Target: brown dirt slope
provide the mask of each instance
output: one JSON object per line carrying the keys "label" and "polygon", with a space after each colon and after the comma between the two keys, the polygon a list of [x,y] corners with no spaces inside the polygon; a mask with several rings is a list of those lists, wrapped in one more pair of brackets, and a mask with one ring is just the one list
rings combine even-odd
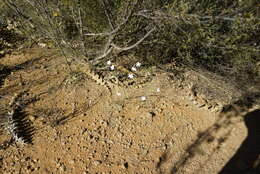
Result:
{"label": "brown dirt slope", "polygon": [[[107,174],[134,173],[147,174],[168,173],[201,174],[218,173],[239,147],[247,135],[247,129],[241,117],[221,117],[211,112],[205,107],[198,107],[197,101],[189,98],[194,94],[192,89],[174,82],[168,73],[157,72],[152,81],[137,89],[133,88],[126,89],[122,88],[113,89],[112,97],[104,87],[98,85],[83,73],[77,72],[70,72],[63,58],[54,50],[33,48],[8,55],[0,59],[2,65],[6,67],[11,71],[6,75],[0,90],[0,103],[1,107],[0,114],[1,119],[0,154],[0,173],[12,174],[21,173],[43,173]],[[5,129],[11,125],[7,124],[8,111],[13,110],[9,103],[14,95],[24,92],[21,103],[34,99],[30,104],[23,105],[26,116],[35,130],[33,136],[33,144],[11,143],[11,137]],[[140,99],[143,95],[147,98],[144,101]]]}

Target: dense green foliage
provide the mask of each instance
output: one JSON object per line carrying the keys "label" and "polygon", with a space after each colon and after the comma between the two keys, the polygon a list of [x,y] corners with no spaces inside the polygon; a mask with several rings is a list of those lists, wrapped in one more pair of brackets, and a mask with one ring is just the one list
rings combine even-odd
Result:
{"label": "dense green foliage", "polygon": [[4,18],[3,14],[4,14],[2,10],[3,10],[3,3],[0,3],[0,58],[4,56],[5,54],[9,52],[16,47],[18,43],[24,40],[24,38],[20,32],[20,34],[16,32],[15,33],[16,24],[11,21]]}
{"label": "dense green foliage", "polygon": [[[9,1],[11,0],[4,0],[6,6],[1,5],[1,10],[5,9],[4,11],[5,17],[19,24],[17,30],[21,31],[36,40],[43,39],[51,46],[53,44],[65,50],[65,54],[69,54],[75,57],[80,57],[88,61],[92,61],[110,46],[108,40],[112,40],[114,44],[124,47],[135,44],[149,32],[154,25],[157,29],[153,32],[139,44],[131,49],[124,51],[124,54],[132,54],[136,58],[141,59],[148,64],[162,64],[172,62],[176,62],[188,66],[204,68],[228,76],[232,75],[236,76],[243,73],[245,79],[257,73],[257,69],[256,65],[260,60],[259,54],[260,50],[260,5],[258,0],[142,0],[70,0],[55,0],[51,1],[21,0]],[[108,33],[115,30],[119,26],[119,30],[109,35],[108,34],[93,35],[98,33]],[[108,53],[100,60],[106,60],[106,57],[112,56],[114,52]],[[94,34],[92,35],[86,35],[90,33]]]}
{"label": "dense green foliage", "polygon": [[[204,65],[206,60],[209,66],[217,64],[220,65],[230,63],[238,64],[246,62],[254,62],[258,59],[259,60],[259,44],[259,33],[260,28],[259,9],[255,8],[258,2],[248,1],[198,1],[188,1],[185,3],[173,3],[169,11],[172,15],[181,17],[181,20],[175,19],[172,24],[167,26],[167,30],[176,34],[176,36],[166,33],[167,37],[172,38],[173,44],[178,46],[174,52],[181,59],[186,59],[194,63],[203,63]],[[176,40],[177,37],[181,38]]]}

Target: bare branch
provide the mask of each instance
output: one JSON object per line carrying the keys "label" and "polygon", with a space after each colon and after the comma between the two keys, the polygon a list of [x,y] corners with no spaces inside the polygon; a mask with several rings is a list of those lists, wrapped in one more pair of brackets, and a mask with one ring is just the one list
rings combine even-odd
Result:
{"label": "bare branch", "polygon": [[94,61],[102,59],[108,55],[113,49],[113,47],[110,47],[110,48],[105,51],[107,52],[105,52],[101,55],[97,57],[93,60],[96,60]]}
{"label": "bare branch", "polygon": [[134,44],[130,46],[122,48],[112,43],[111,46],[117,50],[122,51],[126,51],[134,48],[140,44],[140,43],[144,41],[144,39],[146,39],[152,32],[156,30],[155,26],[154,28],[150,30],[150,31],[146,33],[146,35]]}
{"label": "bare branch", "polygon": [[[90,36],[109,36],[117,33],[121,28],[121,27],[127,23],[132,15],[133,15],[135,6],[137,5],[137,1],[133,6],[133,7],[124,20],[115,28],[111,31],[110,32],[96,33],[87,33],[83,35]],[[127,12],[127,9],[126,10]]]}
{"label": "bare branch", "polygon": [[[159,10],[159,11],[142,10],[134,14],[136,16],[141,16],[145,18],[153,20],[160,19],[168,19],[172,18],[181,19],[188,23],[188,21],[184,18],[190,18],[190,17],[198,19],[206,20],[207,19],[211,20],[216,19],[227,21],[245,20],[248,18],[238,17],[232,17],[220,15],[218,16],[206,15],[208,16],[203,16],[195,14],[185,14],[184,16],[182,15],[171,15],[168,13],[163,12]],[[253,18],[256,20],[260,20],[260,18]]]}
{"label": "bare branch", "polygon": [[80,6],[78,7],[78,11],[79,25],[79,29],[81,40],[82,52],[83,50],[84,55],[86,55],[86,48],[83,36],[83,27],[82,16],[81,12],[82,10]]}
{"label": "bare branch", "polygon": [[114,30],[110,32],[96,33],[87,33],[83,35],[90,36],[109,36],[114,34],[118,32],[121,28],[121,27],[127,23],[131,15],[130,13],[124,20],[124,21],[117,26]]}
{"label": "bare branch", "polygon": [[114,49],[121,51],[125,51],[135,48],[137,46],[147,38],[152,32],[156,30],[155,26],[154,28],[150,30],[150,31],[146,33],[146,35],[134,44],[128,47],[126,47],[122,48],[118,46],[113,43],[112,44],[112,40],[115,38],[111,36],[107,43],[106,44],[105,48],[102,54],[99,56],[95,58],[94,58],[92,62],[98,62],[99,60],[104,58],[105,57]]}
{"label": "bare branch", "polygon": [[114,21],[112,21],[112,17],[110,12],[109,14],[109,11],[106,4],[105,4],[104,0],[101,0],[101,2],[103,6],[107,19],[111,29],[114,30],[115,26],[114,28]]}
{"label": "bare branch", "polygon": [[83,34],[86,36],[107,36],[112,35],[118,32],[122,26],[123,25],[127,22],[125,20],[124,22],[120,24],[117,28],[110,32],[96,33],[89,33]]}
{"label": "bare branch", "polygon": [[110,36],[106,44],[105,45],[104,49],[102,53],[102,54],[95,58],[94,59],[93,61],[97,61],[107,56],[113,49],[113,47],[111,47],[111,44],[114,38],[114,36]]}

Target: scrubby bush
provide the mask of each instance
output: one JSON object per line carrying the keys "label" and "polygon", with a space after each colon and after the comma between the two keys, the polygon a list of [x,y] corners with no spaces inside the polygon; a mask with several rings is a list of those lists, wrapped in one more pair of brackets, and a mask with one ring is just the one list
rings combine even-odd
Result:
{"label": "scrubby bush", "polygon": [[40,0],[4,0],[5,4],[9,9],[5,16],[19,24],[19,30],[36,40],[44,39],[49,46],[53,45],[57,46],[63,51],[66,56],[70,55],[80,61],[84,60],[89,63],[94,64],[101,64],[110,56],[119,57],[118,53],[122,53],[126,55],[131,54],[136,58],[145,61],[147,65],[168,63],[173,61],[186,66],[205,68],[209,70],[227,76],[236,75],[243,73],[245,79],[255,74],[256,64],[259,60],[260,40],[260,6],[257,0],[183,0],[91,0],[87,1],[83,0],[56,0],[50,1]]}
{"label": "scrubby bush", "polygon": [[4,15],[3,14],[7,11],[2,11],[4,10],[4,6],[3,2],[0,2],[0,58],[4,56],[5,54],[9,52],[17,46],[19,42],[23,41],[24,39],[17,31],[16,29],[17,25],[16,23],[6,19]]}

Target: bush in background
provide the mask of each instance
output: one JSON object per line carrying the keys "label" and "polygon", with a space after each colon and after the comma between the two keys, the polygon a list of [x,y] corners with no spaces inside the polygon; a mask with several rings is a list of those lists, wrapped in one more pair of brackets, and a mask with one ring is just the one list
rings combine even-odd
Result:
{"label": "bush in background", "polygon": [[4,56],[6,54],[10,52],[17,47],[18,43],[21,43],[24,39],[24,37],[22,37],[21,33],[17,33],[16,26],[17,28],[17,23],[11,21],[6,19],[4,15],[5,6],[4,6],[3,2],[0,2],[0,58]]}
{"label": "bush in background", "polygon": [[7,7],[6,17],[18,24],[18,30],[37,41],[44,40],[50,46],[54,45],[60,48],[67,57],[69,62],[77,61],[86,62],[92,65],[104,64],[107,59],[128,59],[124,61],[131,62],[131,58],[142,60],[148,65],[167,64],[171,62],[194,68],[203,68],[225,76],[232,76],[237,79],[246,81],[252,77],[256,76],[257,70],[256,64],[260,62],[259,54],[260,46],[260,3],[256,0],[178,0],[91,0],[87,1],[81,0],[52,0],[54,1],[36,0],[4,0]]}

